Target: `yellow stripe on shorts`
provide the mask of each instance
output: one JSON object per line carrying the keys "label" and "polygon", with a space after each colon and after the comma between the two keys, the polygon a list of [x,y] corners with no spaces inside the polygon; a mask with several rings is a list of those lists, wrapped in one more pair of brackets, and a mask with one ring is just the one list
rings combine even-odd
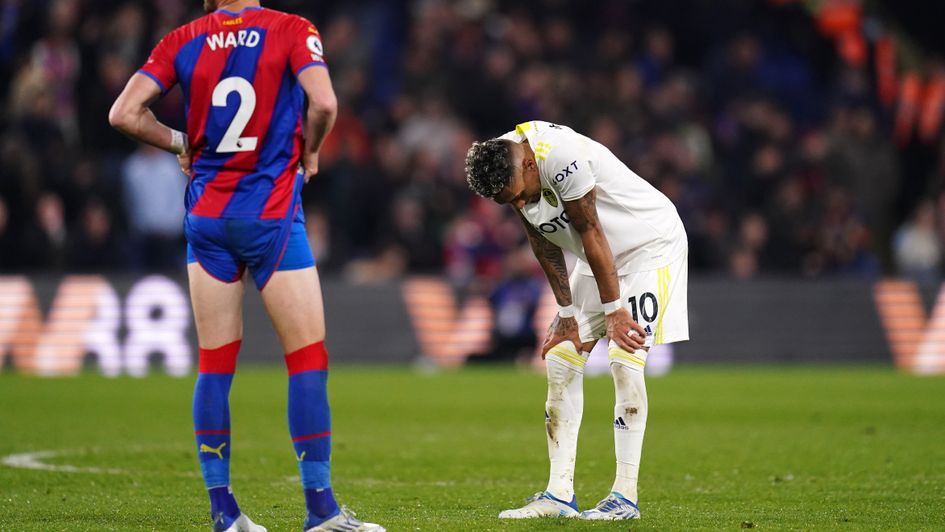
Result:
{"label": "yellow stripe on shorts", "polygon": [[669,266],[664,266],[658,270],[658,290],[657,299],[659,310],[654,338],[654,345],[658,345],[663,343],[664,339],[663,321],[668,304],[670,281],[670,271]]}
{"label": "yellow stripe on shorts", "polygon": [[634,353],[630,353],[616,346],[610,346],[608,349],[608,354],[610,359],[618,359],[626,361],[645,368],[645,359],[641,358]]}

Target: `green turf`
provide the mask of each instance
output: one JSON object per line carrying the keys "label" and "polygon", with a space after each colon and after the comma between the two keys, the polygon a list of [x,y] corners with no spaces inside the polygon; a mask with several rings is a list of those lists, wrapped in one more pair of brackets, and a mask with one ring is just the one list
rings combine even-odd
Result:
{"label": "green turf", "polygon": [[[632,529],[894,529],[945,529],[945,379],[911,377],[880,368],[712,368],[678,369],[665,378],[649,380],[650,416],[644,451],[641,488],[643,518]],[[543,424],[544,382],[542,376],[512,369],[477,369],[431,376],[400,369],[340,367],[333,370],[330,391],[334,409],[334,480],[337,496],[361,516],[387,525],[390,530],[627,530],[627,525],[572,521],[500,522],[495,514],[545,486],[547,466]],[[50,380],[0,374],[0,456],[39,450],[64,450],[47,463],[122,470],[114,473],[61,473],[0,467],[0,530],[154,530],[209,529],[206,503],[191,442],[190,400],[193,378],[107,379],[95,376]],[[299,530],[304,510],[284,414],[285,378],[282,370],[242,367],[232,393],[234,450],[232,477],[241,505],[255,520],[274,530]],[[585,415],[579,448],[576,488],[581,506],[591,505],[607,493],[613,476],[612,387],[608,377],[588,379]]]}

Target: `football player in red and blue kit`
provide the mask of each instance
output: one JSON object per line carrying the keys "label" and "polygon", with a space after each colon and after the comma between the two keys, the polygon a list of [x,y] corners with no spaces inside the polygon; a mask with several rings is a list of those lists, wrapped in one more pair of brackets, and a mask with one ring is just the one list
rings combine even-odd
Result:
{"label": "football player in red and blue kit", "polygon": [[[327,377],[324,312],[318,276],[305,232],[300,203],[300,189],[318,170],[318,150],[334,123],[337,107],[317,28],[304,18],[263,8],[257,0],[203,0],[208,15],[179,28],[164,37],[115,102],[108,118],[113,126],[133,138],[177,154],[183,171],[190,177],[186,195],[185,233],[187,240],[188,274],[199,344],[199,372],[194,392],[193,414],[198,458],[211,503],[214,530],[265,532],[241,512],[230,486],[229,465],[231,447],[228,397],[242,336],[242,301],[246,268],[255,281],[282,345],[289,376],[288,418],[308,511],[304,529],[308,531],[348,530],[383,531],[383,526],[362,522],[336,503],[330,484],[330,420],[326,389]],[[184,93],[187,132],[179,132],[159,123],[148,107],[176,84]]]}

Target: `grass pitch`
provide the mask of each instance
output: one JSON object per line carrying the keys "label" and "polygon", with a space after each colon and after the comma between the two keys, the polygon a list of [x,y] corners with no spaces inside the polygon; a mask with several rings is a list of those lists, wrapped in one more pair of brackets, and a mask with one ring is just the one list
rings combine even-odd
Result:
{"label": "grass pitch", "polygon": [[[337,496],[364,518],[384,524],[391,530],[510,530],[823,529],[945,529],[945,379],[909,377],[883,368],[683,368],[649,382],[650,411],[641,472],[641,522],[616,524],[563,521],[501,522],[495,515],[545,486],[547,465],[543,423],[544,377],[510,368],[472,369],[438,375],[421,375],[405,369],[334,367],[329,388],[333,405],[334,481]],[[193,378],[108,379],[96,376],[51,380],[0,374],[0,458],[17,453],[52,451],[34,457],[38,463],[81,468],[71,473],[0,466],[0,530],[209,530],[208,507],[193,448],[189,409]],[[283,370],[241,367],[232,392],[234,490],[244,510],[271,531],[299,530],[304,512],[285,415],[286,380]],[[576,487],[582,510],[607,494],[613,476],[612,385],[608,377],[588,378],[585,414],[579,446]]]}

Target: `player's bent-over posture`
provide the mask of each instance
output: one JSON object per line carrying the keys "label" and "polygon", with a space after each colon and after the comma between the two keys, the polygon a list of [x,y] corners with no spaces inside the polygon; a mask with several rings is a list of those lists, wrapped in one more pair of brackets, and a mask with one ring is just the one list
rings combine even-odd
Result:
{"label": "player's bent-over posture", "polygon": [[[242,312],[244,269],[249,268],[282,345],[289,376],[288,419],[308,511],[304,530],[385,530],[377,525],[361,522],[335,502],[330,483],[330,420],[326,389],[327,377],[324,312],[318,276],[306,237],[300,207],[300,189],[318,169],[318,150],[334,123],[337,107],[317,29],[304,18],[262,8],[255,0],[203,0],[208,15],[172,31],[156,46],[146,64],[133,76],[109,113],[110,124],[133,138],[177,154],[183,171],[191,177],[186,195],[185,233],[188,243],[188,275],[199,343],[199,372],[194,392],[193,415],[198,458],[209,496],[214,530],[265,532],[241,512],[230,486],[229,459],[232,450],[228,398],[243,333]],[[185,94],[187,134],[160,124],[148,107],[177,83]]]}
{"label": "player's bent-over posture", "polygon": [[[563,126],[540,121],[524,122],[502,137],[473,144],[466,157],[467,182],[477,194],[514,207],[524,225],[532,248],[545,273],[560,307],[541,349],[547,364],[548,388],[545,418],[551,475],[546,490],[535,495],[524,507],[500,512],[499,518],[572,517],[610,520],[639,518],[637,480],[648,407],[643,372],[650,345],[688,340],[687,294],[688,246],[685,230],[671,201],[628,168],[604,146]],[[614,433],[616,456],[616,476],[611,492],[595,508],[579,513],[573,482],[578,434],[583,411],[583,367],[595,342],[609,336],[609,359],[615,387]],[[570,280],[562,249],[574,253],[578,259]]]}

